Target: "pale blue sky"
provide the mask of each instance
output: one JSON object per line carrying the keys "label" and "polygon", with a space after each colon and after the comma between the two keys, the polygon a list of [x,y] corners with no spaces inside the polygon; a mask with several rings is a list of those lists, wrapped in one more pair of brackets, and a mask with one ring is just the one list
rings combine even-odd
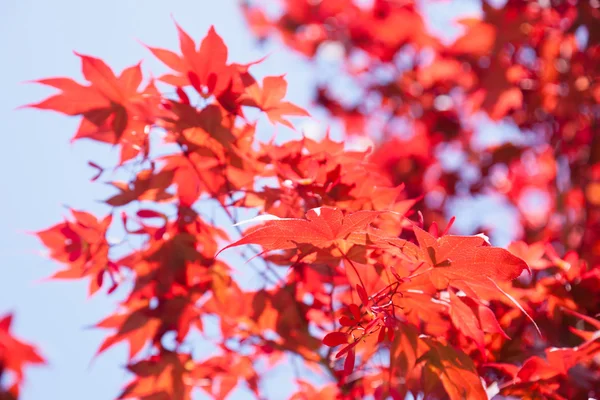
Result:
{"label": "pale blue sky", "polygon": [[[102,58],[117,71],[142,59],[144,71],[159,74],[165,70],[137,40],[158,47],[177,49],[178,43],[171,15],[197,40],[204,36],[210,25],[214,25],[229,47],[231,60],[246,62],[256,60],[271,51],[271,56],[253,70],[257,77],[286,73],[289,84],[288,99],[308,108],[311,95],[311,77],[315,72],[299,56],[272,45],[264,49],[257,48],[246,28],[236,0],[207,1],[116,0],[92,1],[60,0],[0,0],[0,47],[3,61],[0,76],[0,118],[3,138],[0,154],[3,194],[0,200],[0,313],[15,311],[14,331],[20,336],[37,344],[50,363],[46,368],[29,368],[21,400],[104,400],[116,397],[128,377],[121,367],[126,361],[126,346],[114,347],[90,365],[90,361],[107,332],[84,328],[99,321],[115,308],[116,300],[102,294],[87,300],[87,282],[37,282],[53,273],[60,266],[38,254],[42,249],[36,238],[26,233],[49,227],[66,215],[65,205],[103,215],[109,211],[97,202],[107,197],[106,186],[88,182],[94,171],[87,167],[87,161],[92,160],[102,165],[112,165],[117,153],[107,147],[88,142],[68,143],[77,126],[77,119],[35,110],[15,110],[17,106],[38,101],[53,92],[41,86],[21,83],[29,80],[57,76],[81,77],[79,61],[72,50]],[[444,23],[450,15],[473,6],[473,1],[450,4],[439,2],[430,24],[440,34],[449,27]],[[290,376],[289,371],[269,377],[266,389],[271,398],[280,398],[281,378]]]}

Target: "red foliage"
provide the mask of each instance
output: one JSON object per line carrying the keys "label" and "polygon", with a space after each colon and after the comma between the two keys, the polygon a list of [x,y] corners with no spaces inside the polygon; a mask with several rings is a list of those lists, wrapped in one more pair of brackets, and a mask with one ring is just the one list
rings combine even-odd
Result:
{"label": "red foliage", "polygon": [[[151,79],[142,90],[139,64],[116,75],[99,59],[80,55],[86,86],[63,77],[38,81],[62,92],[32,106],[82,118],[74,139],[86,138],[121,147],[118,169],[136,170],[130,180],[109,182],[119,191],[105,202],[114,210],[103,219],[75,210],[72,219],[37,234],[56,261],[66,266],[55,278],[90,278],[90,295],[106,287],[110,293],[127,281],[133,286],[118,310],[97,325],[111,331],[98,352],[123,341],[130,345],[128,370],[135,375],[118,398],[185,400],[195,388],[221,400],[242,382],[259,398],[263,397],[259,383],[273,364],[292,359],[330,379],[321,389],[296,370],[297,390],[292,399],[405,398],[408,393],[433,399],[486,399],[497,394],[523,398],[584,399],[597,396],[600,385],[600,322],[594,318],[600,313],[600,138],[597,132],[600,96],[600,10],[595,2],[578,1],[544,7],[536,2],[510,0],[499,9],[484,2],[482,16],[461,21],[465,32],[448,45],[427,32],[420,10],[412,1],[374,0],[370,6],[354,0],[281,0],[281,14],[271,19],[258,5],[243,5],[250,25],[261,39],[277,34],[291,48],[312,59],[327,45],[341,46],[343,71],[363,92],[352,106],[335,96],[327,82],[317,91],[316,102],[344,124],[347,136],[373,134],[374,150],[352,151],[329,137],[257,144],[254,123],[244,113],[253,108],[272,122],[294,128],[288,117],[309,115],[305,110],[285,100],[287,85],[284,76],[266,77],[259,84],[246,66],[229,62],[227,47],[212,27],[199,46],[178,26],[181,55],[157,47],[148,49],[174,72],[157,79],[173,87],[163,94]],[[508,250],[491,246],[485,234],[461,236],[440,232],[451,199],[477,194],[497,195],[517,208],[523,229]],[[519,127],[521,140],[508,140],[497,145],[480,144],[484,135],[473,131],[475,114]],[[216,318],[220,334],[211,356],[199,357],[190,351],[190,331],[205,333],[205,325]],[[221,250],[255,244],[261,248],[245,263],[225,263]],[[231,273],[252,267],[264,281],[264,288],[250,290]],[[236,230],[222,230],[198,200],[214,202]],[[236,214],[243,210],[258,213],[253,226],[241,231]],[[42,360],[29,349],[29,355],[0,365],[18,372],[22,361]],[[462,165],[456,169],[444,164],[446,151],[461,154]],[[105,238],[108,228],[122,229],[125,239],[114,245]],[[530,206],[531,196],[542,197],[548,207]],[[154,157],[151,145],[170,150]],[[105,169],[91,162],[98,180]],[[575,37],[586,30],[587,44]],[[135,239],[141,246],[119,246]]]}
{"label": "red foliage", "polygon": [[21,341],[11,334],[10,330],[13,316],[9,314],[0,319],[0,383],[8,385],[7,387],[0,386],[0,399],[5,400],[13,400],[18,398],[20,386],[24,383],[24,367],[37,364],[45,364],[44,360],[34,347],[26,343]]}

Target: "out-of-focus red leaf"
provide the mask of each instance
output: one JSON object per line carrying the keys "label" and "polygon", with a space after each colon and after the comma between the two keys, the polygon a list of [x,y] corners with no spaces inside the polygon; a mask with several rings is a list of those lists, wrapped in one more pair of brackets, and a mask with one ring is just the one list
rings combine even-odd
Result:
{"label": "out-of-focus red leaf", "polygon": [[345,333],[341,332],[337,331],[339,332],[331,332],[326,335],[323,339],[323,344],[330,347],[334,347],[342,344],[346,344],[348,341],[348,335]]}

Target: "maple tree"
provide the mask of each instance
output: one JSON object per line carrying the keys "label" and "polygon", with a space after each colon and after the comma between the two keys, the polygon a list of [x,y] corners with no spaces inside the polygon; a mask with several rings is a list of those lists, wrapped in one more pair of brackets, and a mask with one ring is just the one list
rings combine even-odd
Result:
{"label": "maple tree", "polygon": [[[123,342],[129,345],[128,369],[133,376],[118,398],[189,400],[195,390],[222,400],[241,384],[262,399],[261,381],[277,363],[297,364],[293,399],[405,399],[408,394],[433,399],[486,399],[495,396],[531,399],[587,399],[598,395],[600,377],[600,143],[597,128],[600,115],[600,4],[594,1],[540,2],[510,0],[497,8],[483,1],[481,17],[460,20],[465,32],[448,44],[428,32],[421,10],[411,1],[279,0],[279,15],[267,12],[259,1],[242,4],[252,31],[262,40],[273,36],[311,60],[329,45],[343,49],[340,71],[361,93],[353,104],[336,95],[331,80],[320,82],[314,102],[342,124],[345,137],[369,136],[374,148],[354,150],[330,137],[261,142],[255,138],[258,117],[294,130],[294,118],[308,118],[308,112],[286,100],[286,76],[255,78],[250,70],[255,63],[239,64],[229,60],[228,49],[213,26],[198,44],[178,25],[180,52],[147,47],[172,72],[144,81],[139,63],[116,75],[101,59],[80,54],[85,85],[64,77],[38,80],[60,92],[31,106],[81,118],[74,140],[88,139],[120,148],[119,164],[105,168],[91,161],[95,180],[107,179],[108,171],[124,172],[123,179],[108,182],[116,191],[105,202],[112,212],[100,217],[78,209],[62,222],[36,234],[63,268],[54,279],[88,279],[90,296],[132,285],[118,309],[96,325],[109,332],[97,353]],[[450,207],[456,198],[485,195],[500,197],[517,211],[521,225],[508,249],[492,246],[481,225],[468,235],[453,235]],[[17,396],[24,364],[43,362],[34,349],[8,335],[9,317],[0,322],[0,373],[8,369],[17,376],[6,396]],[[473,122],[479,116],[512,125],[520,135],[488,146]],[[263,281],[258,290],[231,276],[237,270],[250,270]],[[216,353],[201,358],[191,349],[210,344]],[[459,168],[445,164],[449,151],[462,157]],[[107,239],[108,229],[119,229],[122,239],[115,243]],[[226,224],[217,224],[207,203],[215,206]],[[320,387],[304,370],[328,379]],[[209,323],[219,331],[216,339],[207,333]],[[200,333],[203,342],[190,342],[191,333]]]}

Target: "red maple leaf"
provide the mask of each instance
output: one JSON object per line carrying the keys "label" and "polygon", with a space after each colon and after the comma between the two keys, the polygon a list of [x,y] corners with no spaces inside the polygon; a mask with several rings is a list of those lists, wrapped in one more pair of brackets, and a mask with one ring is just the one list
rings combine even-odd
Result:
{"label": "red maple leaf", "polygon": [[50,258],[67,265],[67,269],[58,272],[53,275],[52,279],[80,279],[84,277],[91,276],[89,292],[93,295],[102,285],[102,277],[106,271],[113,279],[113,287],[116,283],[115,278],[116,266],[109,262],[109,245],[106,239],[106,233],[112,221],[112,217],[108,216],[101,220],[86,212],[71,210],[74,221],[66,221],[35,234],[50,251]]}
{"label": "red maple leaf", "polygon": [[450,400],[476,399],[486,400],[488,398],[478,373],[472,360],[465,354],[456,350],[450,345],[441,343],[430,338],[424,338],[423,341],[428,350],[422,357],[426,362],[424,374],[424,379],[434,382],[439,379]]}
{"label": "red maple leaf", "polygon": [[150,51],[166,65],[177,72],[177,75],[169,74],[162,76],[159,80],[178,87],[193,86],[196,91],[203,96],[207,96],[213,93],[219,95],[230,85],[233,74],[237,73],[237,69],[233,66],[227,66],[228,49],[222,39],[212,25],[197,50],[193,39],[176,23],[179,37],[181,56],[166,49],[148,47]]}
{"label": "red maple leaf", "polygon": [[[19,387],[23,381],[24,375],[24,368],[29,365],[45,364],[45,360],[38,352],[35,347],[20,340],[11,334],[10,330],[13,316],[10,314],[0,318],[0,378],[5,378],[2,373],[7,371],[15,375],[12,382],[12,386],[7,392],[16,398],[18,394]],[[3,390],[0,386],[0,398],[3,394]],[[6,382],[2,379],[2,385]]]}
{"label": "red maple leaf", "polygon": [[[90,85],[82,85],[69,78],[55,78],[39,80],[34,82],[57,88],[63,92],[54,95],[41,102],[27,106],[30,107],[51,110],[74,116],[79,115],[84,116],[84,120],[73,140],[86,137],[109,143],[117,143],[127,128],[134,115],[139,117],[142,113],[144,101],[138,89],[142,79],[140,64],[127,68],[117,77],[109,66],[100,59],[75,53],[81,58],[83,75]],[[95,127],[95,131],[87,128],[89,124]]]}
{"label": "red maple leaf", "polygon": [[144,90],[138,91],[142,80],[140,64],[128,67],[118,77],[101,59],[75,53],[81,58],[83,75],[90,85],[82,85],[69,78],[53,78],[34,81],[63,91],[59,94],[54,95],[41,102],[26,106],[40,109],[51,110],[73,116],[83,116],[77,132],[72,140],[87,138],[110,144],[121,144],[121,163],[132,158],[142,151],[147,152],[147,142],[148,128],[152,123],[158,107],[160,97],[152,82]]}
{"label": "red maple leaf", "polygon": [[[256,228],[252,228],[239,240],[221,249],[219,253],[228,248],[245,244],[260,244],[265,250],[288,249],[296,248],[298,244],[309,244],[323,248],[331,245],[338,240],[343,240],[354,232],[363,230],[383,212],[379,211],[360,211],[345,215],[338,208],[320,207],[307,211],[306,219],[286,218],[280,218],[272,216],[265,217],[268,219],[263,225]],[[266,219],[263,217],[258,217],[257,220]]]}
{"label": "red maple leaf", "polygon": [[493,282],[510,281],[519,277],[524,270],[530,271],[528,265],[521,259],[513,255],[505,249],[490,246],[486,239],[480,236],[459,236],[447,235],[437,238],[415,225],[414,230],[421,251],[420,258],[425,261],[428,266],[427,272],[433,284],[439,289],[445,289],[451,281],[462,281],[480,284],[486,286]]}
{"label": "red maple leaf", "polygon": [[136,375],[136,376],[126,387],[117,399],[163,400],[164,399],[181,400],[191,400],[191,386],[185,383],[186,378],[188,379],[195,366],[190,356],[186,354],[180,354],[166,350],[162,350],[160,354],[153,356],[146,360],[142,360],[128,365],[127,369]]}
{"label": "red maple leaf", "polygon": [[292,129],[294,128],[291,123],[283,117],[286,116],[311,116],[307,111],[289,102],[283,100],[287,90],[287,83],[283,76],[265,77],[261,88],[257,82],[247,88],[245,93],[241,98],[242,105],[256,107],[265,112],[270,120],[273,124],[280,123]]}

